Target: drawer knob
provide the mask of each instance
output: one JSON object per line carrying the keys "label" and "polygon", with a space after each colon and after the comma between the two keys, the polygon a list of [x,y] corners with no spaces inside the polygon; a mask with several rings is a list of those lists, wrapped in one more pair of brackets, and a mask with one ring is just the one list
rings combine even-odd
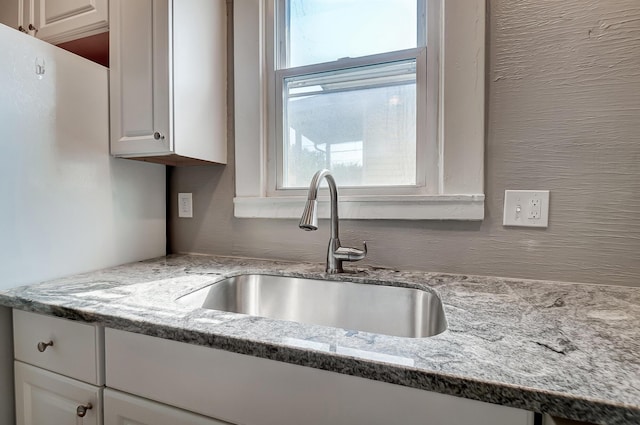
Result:
{"label": "drawer knob", "polygon": [[161,133],[156,131],[153,135],[154,139],[157,140],[164,140],[165,136]]}
{"label": "drawer knob", "polygon": [[48,348],[46,347],[52,346],[54,345],[53,341],[48,341],[50,342],[40,342],[37,344],[37,348],[39,352],[43,352]]}
{"label": "drawer knob", "polygon": [[87,403],[86,405],[81,405],[77,407],[76,412],[77,416],[82,418],[83,417],[86,415],[87,411],[92,409],[92,407],[93,407],[91,403]]}

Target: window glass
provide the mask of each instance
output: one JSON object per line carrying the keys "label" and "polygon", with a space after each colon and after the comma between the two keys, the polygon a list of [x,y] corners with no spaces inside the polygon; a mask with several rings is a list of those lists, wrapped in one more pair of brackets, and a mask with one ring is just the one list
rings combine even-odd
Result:
{"label": "window glass", "polygon": [[341,186],[408,186],[416,184],[416,59],[393,62],[284,78],[283,88],[283,172],[281,188],[306,188],[314,173],[321,168],[329,168]]}
{"label": "window glass", "polygon": [[286,9],[287,41],[285,60],[286,68],[333,61],[348,57],[352,58],[417,47],[417,0],[288,0]]}

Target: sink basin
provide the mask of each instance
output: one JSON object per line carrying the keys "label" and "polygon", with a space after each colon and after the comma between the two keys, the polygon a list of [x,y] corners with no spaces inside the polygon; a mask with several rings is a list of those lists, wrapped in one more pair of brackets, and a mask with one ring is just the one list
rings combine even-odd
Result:
{"label": "sink basin", "polygon": [[446,330],[447,324],[441,302],[436,294],[418,289],[339,281],[320,280],[255,274],[247,274],[228,278],[179,298],[177,303],[195,308],[204,308],[304,323],[322,325],[403,337],[419,338],[436,335]]}

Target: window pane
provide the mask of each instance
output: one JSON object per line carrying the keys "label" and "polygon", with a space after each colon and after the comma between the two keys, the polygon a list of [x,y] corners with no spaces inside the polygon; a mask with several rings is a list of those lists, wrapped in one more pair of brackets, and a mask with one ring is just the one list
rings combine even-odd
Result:
{"label": "window pane", "polygon": [[284,78],[284,99],[283,124],[284,132],[282,188],[302,188],[307,187],[315,171],[324,168],[332,170],[339,186],[395,186],[416,185],[416,59],[357,68]]}
{"label": "window pane", "polygon": [[294,67],[318,63],[328,62],[347,57],[357,57],[417,47],[417,0],[288,0],[288,50],[287,67]]}

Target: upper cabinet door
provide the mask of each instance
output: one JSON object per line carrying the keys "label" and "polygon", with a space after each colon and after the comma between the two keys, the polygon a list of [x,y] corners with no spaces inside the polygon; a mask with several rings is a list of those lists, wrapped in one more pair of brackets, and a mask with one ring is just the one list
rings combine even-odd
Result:
{"label": "upper cabinet door", "polygon": [[201,165],[205,163],[226,163],[227,77],[226,0],[110,0],[110,85],[111,155],[171,165]]}
{"label": "upper cabinet door", "polygon": [[25,0],[25,17],[30,18],[23,25],[32,23],[37,30],[36,36],[45,41],[56,44],[107,31],[109,27],[109,5],[108,0],[30,0]]}
{"label": "upper cabinet door", "polygon": [[124,156],[143,153],[150,155],[169,154],[172,148],[172,136],[170,115],[169,40],[169,0],[112,0],[110,8],[111,25],[110,36],[110,90],[111,124],[111,154]]}

